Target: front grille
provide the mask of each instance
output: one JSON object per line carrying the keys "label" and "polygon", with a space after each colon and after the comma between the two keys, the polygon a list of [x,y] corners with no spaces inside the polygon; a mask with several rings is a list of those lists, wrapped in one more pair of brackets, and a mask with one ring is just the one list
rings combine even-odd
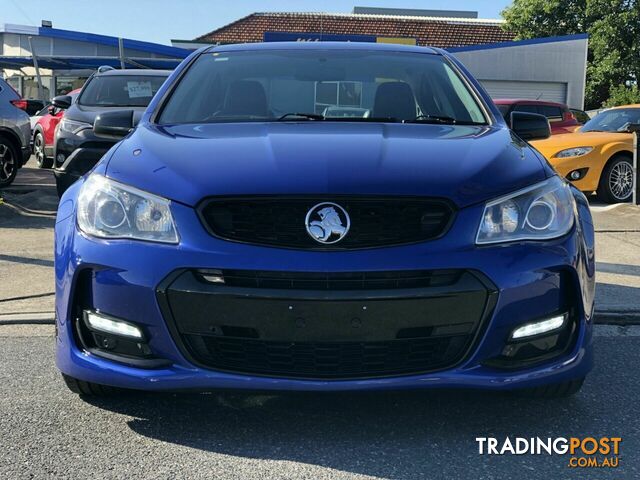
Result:
{"label": "front grille", "polygon": [[218,269],[184,269],[171,274],[158,288],[158,299],[171,333],[187,359],[205,368],[244,374],[259,374],[279,377],[341,379],[412,374],[449,368],[461,361],[472,346],[493,307],[496,297],[495,288],[483,275],[464,270],[360,272],[295,272]]}
{"label": "front grille", "polygon": [[[444,235],[453,220],[454,208],[445,200],[417,197],[276,197],[264,196],[260,197],[228,197],[207,199],[199,208],[201,218],[208,231],[215,236],[228,240],[252,244],[304,249],[331,250],[368,248],[397,245],[431,240]],[[350,230],[342,240],[334,244],[321,244],[310,237],[306,230],[305,219],[310,209],[322,202],[335,202],[348,212],[351,223]]]}
{"label": "front grille", "polygon": [[370,290],[435,287],[450,285],[456,282],[463,270],[413,271],[348,272],[293,272],[271,271],[241,270],[226,270],[198,270],[198,274],[205,281],[210,275],[223,277],[225,286],[235,287],[273,289],[341,291],[342,290]]}
{"label": "front grille", "polygon": [[468,336],[464,335],[433,338],[399,339],[383,342],[272,342],[250,339],[229,338],[208,336],[186,335],[185,339],[190,349],[200,362],[212,367],[232,371],[267,375],[314,378],[354,378],[392,374],[397,375],[430,370],[450,364],[460,357],[468,344]]}

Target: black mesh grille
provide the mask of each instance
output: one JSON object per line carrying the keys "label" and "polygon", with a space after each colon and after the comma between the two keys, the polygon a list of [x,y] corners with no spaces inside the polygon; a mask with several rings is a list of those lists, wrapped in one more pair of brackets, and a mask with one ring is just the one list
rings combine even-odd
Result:
{"label": "black mesh grille", "polygon": [[[419,242],[436,238],[444,234],[451,223],[454,211],[450,204],[443,200],[415,197],[266,197],[245,198],[227,197],[206,200],[200,209],[202,221],[213,235],[230,240],[246,243],[295,248],[324,250],[369,248]],[[350,218],[351,224],[350,230],[340,242],[329,245],[319,243],[310,237],[306,230],[305,219],[310,209],[321,202],[335,202],[345,209]]]}
{"label": "black mesh grille", "polygon": [[224,280],[224,285],[232,287],[298,290],[329,290],[333,291],[350,290],[368,290],[414,288],[435,287],[450,285],[456,282],[463,270],[411,271],[350,272],[294,272],[243,270],[224,270],[198,270],[199,275],[205,282],[209,276],[221,276]]}
{"label": "black mesh grille", "polygon": [[461,357],[471,337],[464,335],[433,338],[399,339],[382,342],[307,342],[293,343],[207,336],[184,335],[186,342],[200,362],[215,368],[248,373],[293,377],[324,378],[353,378],[394,374],[394,375],[432,370],[451,364]]}

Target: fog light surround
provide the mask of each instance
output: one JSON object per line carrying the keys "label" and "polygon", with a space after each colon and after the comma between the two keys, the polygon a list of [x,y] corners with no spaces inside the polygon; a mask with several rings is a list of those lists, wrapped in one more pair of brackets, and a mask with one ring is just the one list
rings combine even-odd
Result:
{"label": "fog light surround", "polygon": [[581,168],[579,169],[573,170],[567,174],[566,179],[572,181],[577,181],[582,179],[586,176],[587,172],[590,169],[586,168]]}
{"label": "fog light surround", "polygon": [[563,328],[567,320],[568,316],[567,314],[563,314],[523,325],[513,330],[510,337],[511,340],[519,340],[540,335],[549,333]]}
{"label": "fog light surround", "polygon": [[143,340],[144,338],[144,334],[140,328],[130,323],[93,311],[84,311],[84,319],[87,327],[93,330],[129,338]]}

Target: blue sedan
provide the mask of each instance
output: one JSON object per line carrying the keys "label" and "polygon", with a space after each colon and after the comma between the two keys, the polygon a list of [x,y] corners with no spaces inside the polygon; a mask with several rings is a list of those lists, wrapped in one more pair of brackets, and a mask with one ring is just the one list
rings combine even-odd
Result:
{"label": "blue sedan", "polygon": [[526,142],[550,135],[545,117],[516,111],[506,123],[483,88],[454,57],[439,49],[378,44],[329,42],[234,45],[203,48],[186,59],[160,88],[137,126],[132,111],[105,112],[93,124],[96,135],[120,140],[91,172],[72,185],[61,200],[55,228],[57,363],[69,388],[82,395],[112,394],[130,389],[163,391],[227,389],[332,391],[459,387],[517,391],[542,398],[577,393],[592,365],[592,323],[595,273],[593,224],[585,196],[557,175],[541,155]]}

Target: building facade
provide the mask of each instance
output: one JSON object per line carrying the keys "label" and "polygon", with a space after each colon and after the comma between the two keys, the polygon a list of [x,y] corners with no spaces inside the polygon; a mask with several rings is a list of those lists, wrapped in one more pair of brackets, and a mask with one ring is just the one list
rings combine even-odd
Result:
{"label": "building facade", "polygon": [[[174,68],[191,51],[179,48],[146,42],[82,32],[71,31],[52,28],[7,24],[0,26],[0,71],[4,79],[25,98],[46,100],[80,87],[92,72],[102,65],[130,68]],[[42,86],[40,90],[37,79],[36,64],[37,62]]]}
{"label": "building facade", "polygon": [[[574,108],[583,108],[586,72],[588,39],[587,34],[518,41],[513,33],[506,31],[502,20],[478,19],[476,12],[459,12],[385,9],[356,7],[351,14],[274,12],[254,13],[192,40],[193,47],[210,44],[246,43],[268,41],[347,41],[390,42],[443,48],[454,54],[483,84],[493,98],[514,98],[539,99],[562,102]],[[173,45],[189,48],[189,42],[175,40]]]}

